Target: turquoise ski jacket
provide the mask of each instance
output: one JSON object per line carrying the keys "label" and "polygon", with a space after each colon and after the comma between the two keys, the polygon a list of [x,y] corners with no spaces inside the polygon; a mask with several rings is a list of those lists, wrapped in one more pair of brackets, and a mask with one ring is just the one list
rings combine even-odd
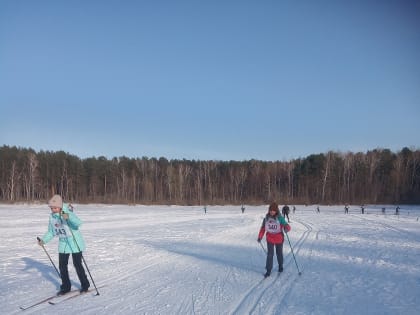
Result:
{"label": "turquoise ski jacket", "polygon": [[76,253],[81,252],[85,250],[85,243],[79,229],[82,223],[82,221],[69,209],[68,204],[63,204],[62,212],[69,215],[68,221],[64,219],[61,214],[51,213],[49,219],[48,230],[45,234],[41,239],[45,244],[52,240],[55,236],[59,236],[58,253]]}

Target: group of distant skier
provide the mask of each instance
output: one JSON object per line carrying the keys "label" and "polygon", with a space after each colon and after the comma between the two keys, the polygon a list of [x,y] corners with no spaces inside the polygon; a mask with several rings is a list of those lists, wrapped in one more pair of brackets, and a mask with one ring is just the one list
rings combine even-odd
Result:
{"label": "group of distant skier", "polygon": [[[346,204],[344,207],[344,214],[349,214],[349,209],[350,209],[349,205]],[[365,207],[366,206],[362,205],[360,207],[361,214],[365,214]],[[398,205],[395,210],[395,215],[399,215],[400,213],[400,208]],[[381,208],[381,213],[384,214],[386,214],[386,208],[384,207]],[[319,213],[321,212],[319,206],[316,207],[316,212]]]}

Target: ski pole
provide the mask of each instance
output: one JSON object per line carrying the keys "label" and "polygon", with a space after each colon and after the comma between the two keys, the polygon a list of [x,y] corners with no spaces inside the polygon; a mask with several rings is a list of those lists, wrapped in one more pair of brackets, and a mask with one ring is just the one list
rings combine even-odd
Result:
{"label": "ski pole", "polygon": [[288,236],[288,233],[285,233],[288,240],[288,242],[290,246],[293,257],[298,271],[298,275],[301,275],[302,274],[300,270],[299,269],[294,253],[292,246],[290,242],[290,240]]}
{"label": "ski pole", "polygon": [[[83,253],[82,256],[81,256],[84,263],[91,279],[97,293],[96,294],[96,295],[100,295],[96,285],[91,274],[86,262],[84,258]],[[75,243],[77,244],[76,240]]]}
{"label": "ski pole", "polygon": [[265,253],[267,254],[267,252],[265,248],[264,247],[260,241],[259,243]]}
{"label": "ski pole", "polygon": [[42,241],[38,236],[37,239],[39,243],[42,247],[44,251],[48,257],[51,263],[55,269],[59,277],[61,278],[61,276],[59,272],[51,258],[44,246],[43,242]]}
{"label": "ski pole", "polygon": [[[69,228],[70,231],[72,235],[74,241],[79,251],[80,252],[81,252],[81,257],[84,264],[86,268],[94,286],[97,293],[96,294],[96,295],[100,295],[96,285],[91,274],[87,264],[85,260],[82,252],[77,242],[73,232],[71,228]],[[68,225],[68,220],[66,220],[66,221]]]}

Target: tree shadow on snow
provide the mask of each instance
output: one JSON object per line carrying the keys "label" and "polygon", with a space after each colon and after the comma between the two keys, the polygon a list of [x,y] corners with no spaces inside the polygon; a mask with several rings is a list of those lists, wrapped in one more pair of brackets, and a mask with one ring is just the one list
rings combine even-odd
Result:
{"label": "tree shadow on snow", "polygon": [[176,242],[172,241],[167,244],[162,244],[162,242],[157,242],[149,241],[145,244],[160,250],[164,250],[170,253],[192,257],[200,260],[204,260],[213,263],[219,264],[223,266],[228,266],[258,273],[261,273],[265,267],[265,254],[257,246],[255,249],[243,246],[236,246],[221,244],[211,244],[203,242],[198,243],[190,242]]}

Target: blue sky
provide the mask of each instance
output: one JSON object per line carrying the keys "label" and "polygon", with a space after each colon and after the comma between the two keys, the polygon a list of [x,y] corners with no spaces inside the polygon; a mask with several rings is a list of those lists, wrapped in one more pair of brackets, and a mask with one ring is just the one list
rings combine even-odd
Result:
{"label": "blue sky", "polygon": [[164,157],[169,159],[222,160],[286,160],[329,151],[356,152],[385,147],[397,152],[404,147],[420,148],[420,1],[339,1],[215,1],[0,1],[0,145],[12,145],[39,150],[63,150],[82,158],[95,156]]}

